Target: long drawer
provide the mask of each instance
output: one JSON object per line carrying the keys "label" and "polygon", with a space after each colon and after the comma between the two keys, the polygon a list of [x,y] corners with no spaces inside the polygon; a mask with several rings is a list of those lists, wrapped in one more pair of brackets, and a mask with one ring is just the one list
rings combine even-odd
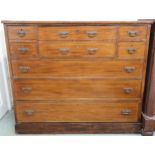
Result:
{"label": "long drawer", "polygon": [[101,77],[124,78],[142,78],[143,64],[144,62],[141,60],[124,61],[118,60],[104,60],[106,61],[100,60],[28,60],[12,60],[12,64],[13,76],[16,77],[28,78],[32,77],[36,78],[41,77],[77,77],[87,77],[92,78],[96,77],[101,78]]}
{"label": "long drawer", "polygon": [[116,39],[116,27],[114,26],[77,26],[69,26],[65,27],[43,26],[38,28],[38,34],[39,40],[103,40],[107,39],[111,40],[112,39]]}
{"label": "long drawer", "polygon": [[93,100],[83,100],[79,101],[57,101],[51,102],[53,101],[47,102],[17,102],[16,107],[16,116],[17,122],[137,122],[139,119],[139,111],[140,103],[136,101],[121,101],[117,102],[113,101]]}
{"label": "long drawer", "polygon": [[49,80],[39,79],[34,80],[30,79],[25,80],[23,79],[17,79],[19,80],[14,80],[14,89],[15,99],[18,100],[43,100],[64,99],[74,98],[78,99],[83,98],[140,98],[141,96],[141,80],[122,80],[116,79],[118,80],[108,79],[107,80],[101,79],[96,80],[94,79],[62,79],[56,79],[52,80],[48,79]]}
{"label": "long drawer", "polygon": [[64,58],[71,57],[114,57],[116,49],[115,48],[115,42],[109,42],[95,41],[93,42],[89,41],[81,42],[75,41],[77,42],[67,41],[40,41],[39,44],[39,52],[40,56],[45,57],[51,58],[56,57],[66,57]]}

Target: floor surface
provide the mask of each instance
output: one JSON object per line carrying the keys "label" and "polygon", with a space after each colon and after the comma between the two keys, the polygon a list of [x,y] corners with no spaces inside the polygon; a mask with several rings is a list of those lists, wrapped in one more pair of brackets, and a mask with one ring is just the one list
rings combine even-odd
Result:
{"label": "floor surface", "polygon": [[[25,135],[29,135],[27,134],[18,134],[15,132],[14,125],[15,123],[13,111],[11,111],[7,113],[0,121],[0,136],[15,136],[19,135],[17,136],[23,135],[21,136]],[[81,134],[85,136],[91,136],[89,135],[94,136],[140,136],[140,134]],[[72,136],[75,135],[73,136],[77,135],[77,136],[80,134],[64,134],[64,136]],[[59,135],[63,135],[61,134],[47,134],[52,136],[57,135],[57,136]],[[46,134],[33,134],[36,135],[48,135]],[[155,133],[154,131],[154,135],[155,137]]]}

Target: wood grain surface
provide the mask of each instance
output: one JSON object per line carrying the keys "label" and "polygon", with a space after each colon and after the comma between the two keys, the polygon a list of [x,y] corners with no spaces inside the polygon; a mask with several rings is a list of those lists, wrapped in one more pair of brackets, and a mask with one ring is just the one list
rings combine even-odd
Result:
{"label": "wood grain surface", "polygon": [[85,42],[76,42],[78,41],[72,42],[64,41],[54,42],[44,41],[40,41],[39,44],[39,52],[40,56],[47,58],[52,58],[59,57],[63,58],[78,57],[102,57],[114,57],[116,52],[115,43],[116,42],[93,42],[89,41]]}
{"label": "wood grain surface", "polygon": [[104,60],[106,61],[100,60],[51,60],[12,60],[12,66],[13,76],[19,78],[59,78],[63,77],[68,78],[127,78],[125,79],[134,78],[142,78],[143,74],[142,75],[143,67],[143,61],[141,60],[128,60],[130,61],[122,60],[117,60],[119,61],[113,60]]}
{"label": "wood grain surface", "polygon": [[[48,27],[39,27],[39,40],[102,40],[109,39],[107,40],[115,39],[116,37],[116,27],[112,26],[85,26],[73,27],[75,26],[69,27],[50,27],[46,26]],[[62,37],[61,34],[62,32],[66,32],[69,33],[65,36],[67,37]],[[95,32],[95,36],[91,35],[91,37],[89,37],[89,33],[91,32]]]}
{"label": "wood grain surface", "polygon": [[[141,96],[141,80],[117,80],[109,79],[105,80],[101,79],[95,80],[97,79],[57,79],[53,80],[47,79],[48,80],[40,79],[33,80],[29,79],[25,80],[20,79],[18,80],[14,80],[14,85],[15,99],[18,100],[48,100],[64,98],[67,99],[74,98],[78,99],[79,98],[127,98],[140,98]],[[132,89],[128,91],[130,92],[128,93],[125,92],[126,89]]]}
{"label": "wood grain surface", "polygon": [[[34,102],[30,104],[29,102],[21,103],[23,102],[18,102],[16,105],[16,112],[17,122],[137,122],[139,117],[138,116],[138,109],[139,103],[133,101],[128,103],[123,102],[117,103],[111,101],[111,102],[107,103],[104,101],[78,101],[80,102],[74,101],[70,102],[50,103],[42,102],[40,103]],[[126,115],[121,112],[125,109],[131,110],[130,111],[130,113]],[[32,114],[27,113],[28,109],[29,111],[33,111]]]}

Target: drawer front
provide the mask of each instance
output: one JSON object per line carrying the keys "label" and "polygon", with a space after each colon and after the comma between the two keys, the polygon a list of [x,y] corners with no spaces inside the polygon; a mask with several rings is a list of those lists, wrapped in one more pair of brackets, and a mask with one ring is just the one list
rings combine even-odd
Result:
{"label": "drawer front", "polygon": [[9,46],[10,50],[10,54],[12,58],[23,58],[32,57],[36,57],[37,55],[37,44],[34,42],[11,42]]}
{"label": "drawer front", "polygon": [[146,40],[147,32],[147,26],[121,26],[119,29],[119,40],[128,40],[130,41],[135,40]]}
{"label": "drawer front", "polygon": [[38,80],[33,80],[29,79],[25,80],[19,79],[14,81],[15,100],[44,100],[65,99],[71,99],[77,98],[75,99],[86,98],[140,98],[141,96],[141,80],[119,80],[109,79],[105,80],[101,79],[96,80],[94,79],[80,79],[67,79],[61,80],[63,79],[45,80],[42,79]]}
{"label": "drawer front", "polygon": [[145,43],[141,42],[120,42],[118,45],[118,54],[120,58],[132,58],[130,59],[138,58],[143,59],[145,56]]}
{"label": "drawer front", "polygon": [[7,29],[8,34],[8,38],[11,40],[14,39],[25,40],[29,39],[31,40],[35,40],[37,36],[36,29],[34,26],[8,26]]}
{"label": "drawer front", "polygon": [[110,103],[103,101],[67,101],[65,102],[53,102],[49,103],[43,102],[40,103],[36,102],[31,103],[27,102],[18,102],[16,105],[16,114],[17,122],[137,122],[139,119],[139,103],[135,101],[129,102],[131,103],[125,102],[121,102],[115,103],[114,101],[108,102]]}
{"label": "drawer front", "polygon": [[39,40],[100,40],[111,39],[115,39],[116,37],[116,27],[112,26],[79,26],[77,27],[73,26],[71,27],[39,27]]}
{"label": "drawer front", "polygon": [[52,42],[43,41],[39,42],[39,52],[41,56],[46,57],[51,57],[49,58],[58,57],[94,57],[113,57],[115,54],[115,43],[113,42]]}
{"label": "drawer front", "polygon": [[29,60],[31,61],[25,60],[12,60],[12,66],[14,78],[15,77],[29,78],[32,77],[36,78],[41,77],[70,77],[79,77],[92,78],[96,77],[99,78],[103,77],[124,78],[142,78],[143,63],[145,63],[141,60],[123,61],[115,61],[104,60],[106,61],[100,60],[71,60]]}

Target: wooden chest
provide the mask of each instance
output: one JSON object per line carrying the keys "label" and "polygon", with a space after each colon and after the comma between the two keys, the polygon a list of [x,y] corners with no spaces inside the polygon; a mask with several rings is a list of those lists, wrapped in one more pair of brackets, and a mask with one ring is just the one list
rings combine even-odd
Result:
{"label": "wooden chest", "polygon": [[150,21],[126,22],[25,22],[3,21],[5,28],[6,38],[10,68],[16,123],[16,131],[20,133],[109,133],[140,132],[142,123],[141,118],[143,100],[145,83],[149,36],[150,36]]}

